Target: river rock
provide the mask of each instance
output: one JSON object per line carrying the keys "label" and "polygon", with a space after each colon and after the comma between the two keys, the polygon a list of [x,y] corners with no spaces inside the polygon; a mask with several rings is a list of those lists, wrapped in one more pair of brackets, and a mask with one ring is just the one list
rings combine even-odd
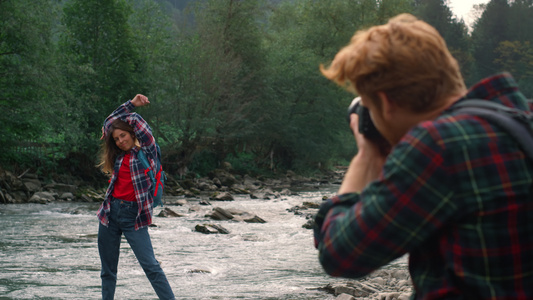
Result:
{"label": "river rock", "polygon": [[351,295],[343,293],[336,297],[336,300],[355,300],[356,298]]}
{"label": "river rock", "polygon": [[303,207],[313,209],[318,209],[320,207],[320,203],[312,202],[303,202]]}
{"label": "river rock", "polygon": [[164,217],[166,218],[171,217],[181,217],[184,215],[181,215],[175,212],[169,208],[167,207],[166,207],[162,209],[158,215],[158,217]]}
{"label": "river rock", "polygon": [[279,192],[276,192],[269,188],[262,190],[262,192],[263,196],[261,198],[265,200],[269,200],[274,199],[281,198],[281,196]]}
{"label": "river rock", "polygon": [[249,223],[265,223],[267,222],[263,219],[257,216],[253,216],[253,217],[245,219],[244,218],[244,222]]}
{"label": "river rock", "polygon": [[290,196],[294,194],[293,193],[290,189],[286,188],[285,188],[280,191],[280,195],[286,196]]}
{"label": "river rock", "polygon": [[201,205],[205,206],[209,206],[212,204],[207,200],[204,199],[200,200],[198,204]]}
{"label": "river rock", "polygon": [[75,197],[73,193],[69,192],[64,192],[64,194],[63,192],[59,198],[60,199],[66,201],[71,201],[76,198]]}
{"label": "river rock", "polygon": [[223,193],[216,193],[214,196],[210,197],[210,200],[223,201],[233,201],[234,199],[232,195],[230,193],[226,192],[221,192]]}
{"label": "river rock", "polygon": [[46,185],[43,188],[49,191],[54,191],[60,194],[65,193],[70,193],[75,194],[79,188],[75,185],[59,183],[51,183]]}
{"label": "river rock", "polygon": [[243,179],[243,184],[246,189],[250,191],[254,191],[260,188],[262,184],[261,183],[259,180],[255,179],[248,175],[245,175]]}
{"label": "river rock", "polygon": [[30,203],[38,203],[45,204],[52,201],[56,200],[55,194],[53,194],[49,192],[38,192],[34,194],[33,194],[31,198],[29,200]]}
{"label": "river rock", "polygon": [[304,225],[302,225],[303,228],[308,229],[313,229],[315,223],[313,219],[309,219]]}
{"label": "river rock", "polygon": [[16,191],[11,192],[7,194],[6,195],[6,199],[7,197],[9,203],[23,203],[28,201],[28,198],[25,192],[21,191],[22,190],[18,190]]}
{"label": "river rock", "polygon": [[99,192],[93,189],[87,189],[82,193],[80,197],[86,202],[101,202],[104,200],[105,196],[105,192]]}
{"label": "river rock", "polygon": [[216,233],[225,234],[229,234],[229,231],[221,226],[220,225],[212,224],[199,224],[195,226],[195,231],[200,232],[206,234],[218,234]]}
{"label": "river rock", "polygon": [[392,292],[390,293],[379,293],[376,298],[376,299],[383,300],[408,300],[410,299],[410,295],[397,292]]}
{"label": "river rock", "polygon": [[27,191],[31,194],[35,193],[36,192],[41,191],[41,181],[37,179],[24,179],[23,182],[23,184],[26,190]]}
{"label": "river rock", "polygon": [[217,184],[216,183],[215,179],[219,179],[218,180],[222,186],[226,186],[229,187],[233,185],[234,184],[238,183],[238,180],[228,171],[224,169],[215,169],[208,174],[213,180],[214,183]]}
{"label": "river rock", "polygon": [[231,213],[227,210],[219,207],[215,207],[213,212],[210,216],[212,219],[217,220],[230,220],[234,218],[233,214]]}
{"label": "river rock", "polygon": [[12,173],[8,171],[5,171],[3,177],[3,181],[6,186],[7,190],[10,191],[22,190],[24,185],[22,181],[22,180],[17,177]]}
{"label": "river rock", "polygon": [[198,182],[198,189],[202,191],[216,191],[218,188],[212,181],[207,179],[203,179]]}
{"label": "river rock", "polygon": [[245,186],[239,184],[235,184],[231,186],[230,190],[235,194],[251,194],[251,192],[245,188]]}

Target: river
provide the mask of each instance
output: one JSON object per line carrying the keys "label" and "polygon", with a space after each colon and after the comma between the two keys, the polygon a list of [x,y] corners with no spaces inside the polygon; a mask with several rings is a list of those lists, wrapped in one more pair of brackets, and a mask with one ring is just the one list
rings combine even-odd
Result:
{"label": "river", "polygon": [[[333,280],[322,271],[317,259],[317,252],[313,246],[312,230],[301,228],[306,219],[286,210],[305,201],[320,202],[324,195],[330,196],[337,187],[328,187],[315,190],[300,192],[294,196],[284,196],[280,199],[268,200],[251,199],[247,196],[236,196],[234,202],[211,202],[212,207],[203,206],[201,212],[190,212],[189,208],[198,201],[191,200],[188,206],[165,205],[170,209],[186,216],[175,218],[154,217],[154,222],[157,226],[149,229],[157,258],[160,262],[178,299],[334,299],[334,296],[317,289]],[[97,249],[97,233],[98,223],[95,214],[99,203],[54,203],[45,205],[33,204],[0,205],[0,299],[98,299],[100,295],[100,264]],[[127,243],[123,237],[119,267],[116,299],[157,299],[155,294]],[[243,210],[255,214],[268,222],[261,224],[210,220],[204,216],[216,206]],[[230,234],[207,235],[193,231],[195,226],[204,223],[218,224],[229,230]],[[162,208],[158,207],[154,210],[156,216]],[[172,202],[173,198],[167,198],[167,202]],[[209,271],[204,273],[195,270]]]}

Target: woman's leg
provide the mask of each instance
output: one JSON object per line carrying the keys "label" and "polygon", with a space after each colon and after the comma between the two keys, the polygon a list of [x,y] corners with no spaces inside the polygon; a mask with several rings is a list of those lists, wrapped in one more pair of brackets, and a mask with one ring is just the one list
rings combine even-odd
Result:
{"label": "woman's leg", "polygon": [[137,230],[134,229],[134,224],[137,213],[137,207],[136,203],[123,203],[123,206],[121,206],[120,221],[121,228],[128,242],[150,282],[155,291],[160,299],[169,300],[175,299],[174,295],[164,272],[155,257],[151,241],[148,231],[148,226]]}
{"label": "woman's leg", "polygon": [[103,300],[114,299],[117,277],[117,271],[119,259],[121,238],[122,232],[116,221],[116,208],[113,212],[113,205],[111,215],[109,218],[109,226],[107,227],[99,223],[98,240],[98,247],[101,263],[102,296]]}
{"label": "woman's leg", "polygon": [[155,291],[160,299],[168,300],[175,299],[174,295],[164,272],[155,257],[150,237],[148,231],[148,226],[135,231],[136,230],[124,232],[126,238],[144,271]]}

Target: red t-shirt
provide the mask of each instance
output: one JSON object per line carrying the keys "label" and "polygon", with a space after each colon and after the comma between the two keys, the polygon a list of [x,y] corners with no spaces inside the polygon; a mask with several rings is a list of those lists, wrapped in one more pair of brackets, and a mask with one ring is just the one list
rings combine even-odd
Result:
{"label": "red t-shirt", "polygon": [[131,154],[128,152],[124,157],[120,168],[118,174],[117,178],[114,184],[114,189],[112,195],[115,198],[127,201],[136,201],[134,188],[131,176],[130,165],[130,160]]}

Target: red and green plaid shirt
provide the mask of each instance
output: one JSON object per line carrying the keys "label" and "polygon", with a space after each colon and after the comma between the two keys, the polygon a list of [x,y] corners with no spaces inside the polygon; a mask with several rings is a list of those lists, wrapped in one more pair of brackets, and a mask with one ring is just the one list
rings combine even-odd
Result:
{"label": "red and green plaid shirt", "polygon": [[[527,159],[517,143],[500,128],[479,117],[445,111],[438,119],[418,124],[408,132],[390,154],[378,179],[370,184],[360,193],[339,195],[324,201],[316,217],[315,244],[319,251],[319,259],[326,272],[334,276],[356,278],[364,276],[409,252],[409,269],[415,290],[415,299],[533,299],[533,163]],[[485,99],[529,111],[529,104],[509,74],[503,73],[482,81],[472,88],[465,98]]]}
{"label": "red and green plaid shirt", "polygon": [[[152,185],[151,181],[147,175],[141,161],[137,158],[137,154],[140,149],[135,146],[131,151],[130,162],[129,162],[131,174],[136,201],[138,205],[138,214],[135,221],[135,230],[152,224],[153,206],[153,195],[149,192]],[[111,115],[106,118],[103,129],[106,134],[114,120],[120,119],[128,123],[133,127],[136,137],[140,144],[151,165],[155,170],[155,162],[157,158],[157,152],[155,140],[152,134],[152,130],[148,124],[139,114],[132,112],[135,107],[129,100],[116,109]],[[109,221],[107,216],[110,212],[110,200],[122,161],[125,153],[121,153],[116,159],[112,176],[104,200],[97,213],[98,218],[103,225],[107,226]]]}

